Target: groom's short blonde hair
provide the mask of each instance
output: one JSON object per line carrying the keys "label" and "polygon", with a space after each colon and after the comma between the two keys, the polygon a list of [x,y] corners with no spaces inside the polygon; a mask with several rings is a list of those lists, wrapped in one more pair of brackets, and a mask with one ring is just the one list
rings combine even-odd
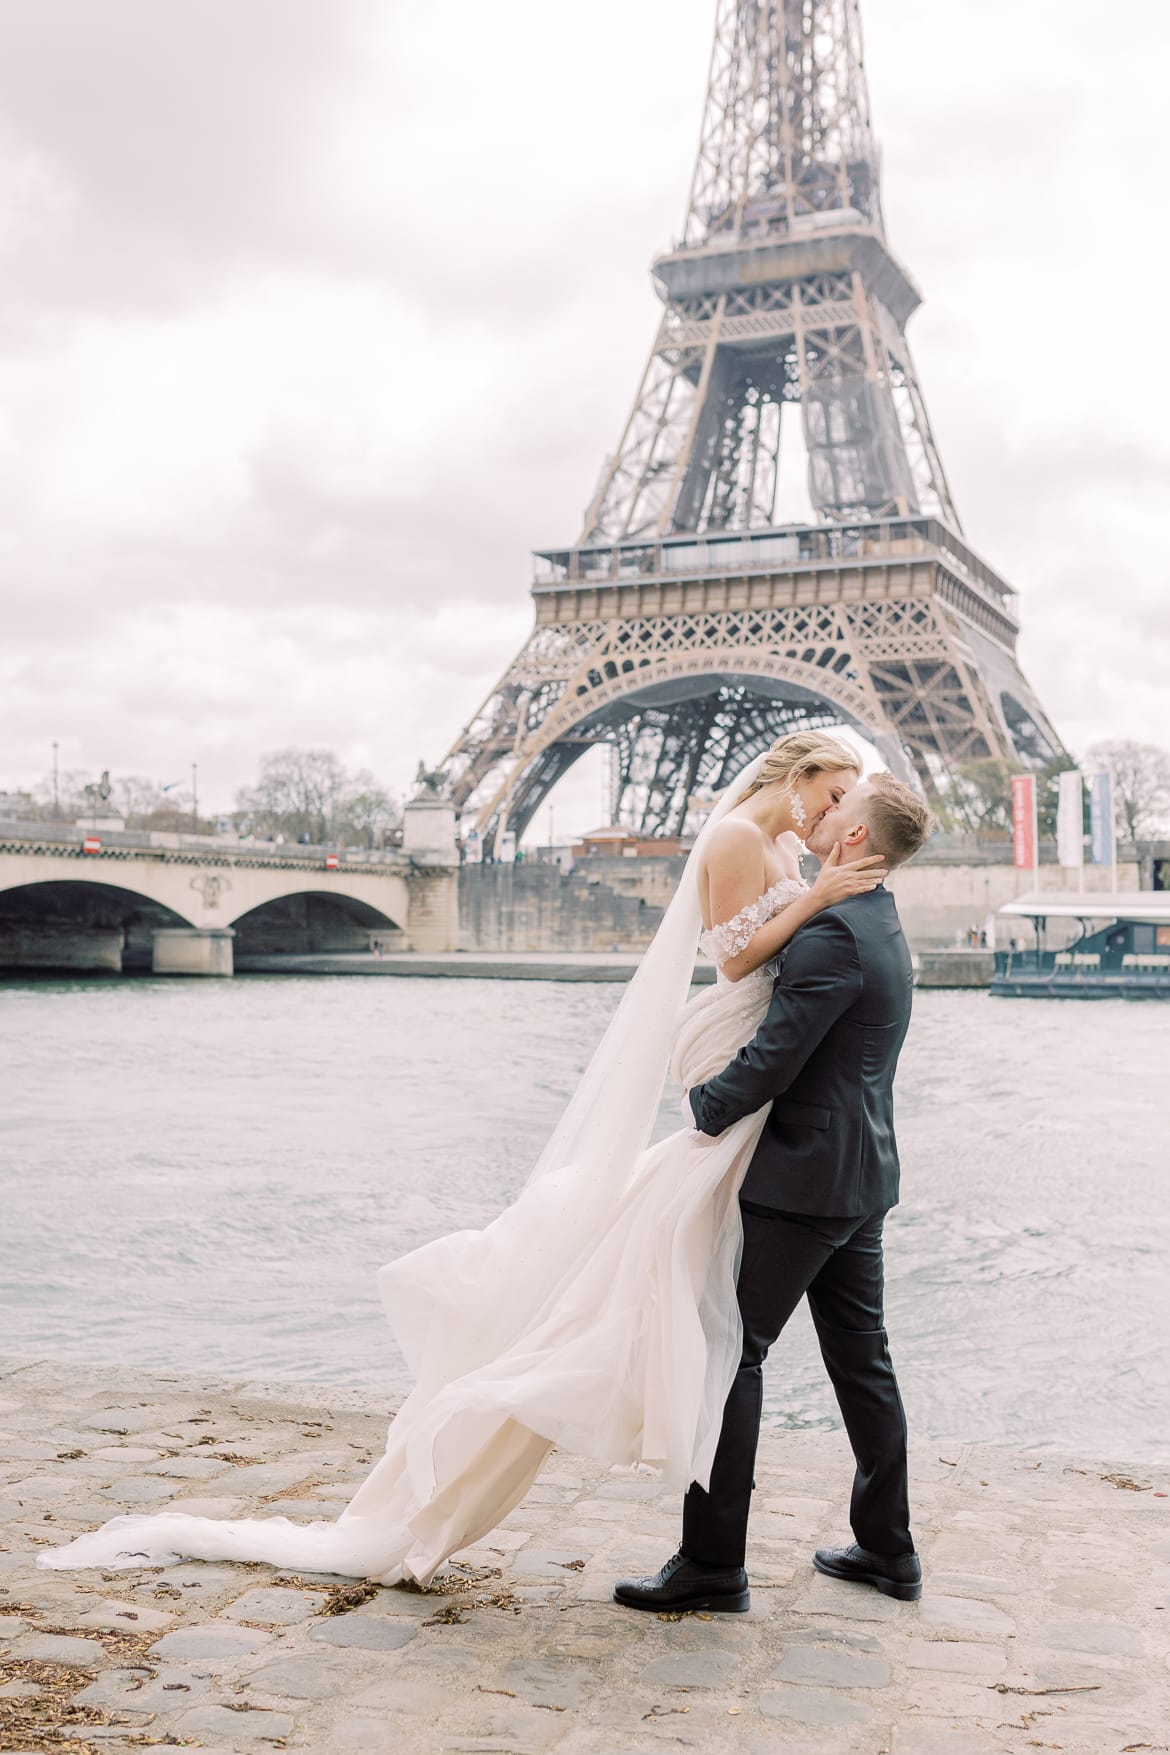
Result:
{"label": "groom's short blonde hair", "polygon": [[881,854],[891,868],[904,863],[920,850],[937,825],[929,808],[919,795],[888,772],[882,771],[869,776],[866,783],[871,790],[865,802],[865,815],[874,851]]}

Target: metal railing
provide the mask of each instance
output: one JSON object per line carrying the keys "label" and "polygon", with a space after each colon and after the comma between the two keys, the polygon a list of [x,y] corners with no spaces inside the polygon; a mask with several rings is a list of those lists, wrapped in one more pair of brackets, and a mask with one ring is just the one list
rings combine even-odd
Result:
{"label": "metal railing", "polygon": [[592,585],[764,571],[812,565],[937,555],[959,576],[999,606],[1014,614],[1016,593],[937,518],[923,517],[903,519],[877,519],[830,525],[776,527],[754,532],[683,534],[653,539],[634,539],[611,543],[535,552],[535,590],[552,589],[568,584]]}
{"label": "metal railing", "polygon": [[145,830],[90,828],[82,824],[0,820],[0,847],[19,853],[34,847],[74,849],[96,838],[102,849],[215,856],[236,855],[278,863],[317,866],[324,854],[336,854],[340,861],[403,866],[410,862],[399,846],[380,849],[345,847],[334,844],[308,844],[238,836],[234,834],[203,835]]}
{"label": "metal railing", "polygon": [[1122,951],[1082,952],[1073,947],[1060,952],[1029,947],[1012,950],[997,949],[995,953],[995,976],[997,980],[1021,976],[1037,982],[1047,980],[1065,991],[1078,985],[1099,989],[1103,980],[1122,989],[1170,994],[1170,958],[1162,960]]}

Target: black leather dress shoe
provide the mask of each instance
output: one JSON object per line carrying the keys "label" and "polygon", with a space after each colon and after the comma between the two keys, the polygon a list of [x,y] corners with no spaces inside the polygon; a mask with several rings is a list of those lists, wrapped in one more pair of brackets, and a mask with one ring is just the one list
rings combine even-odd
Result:
{"label": "black leather dress shoe", "polygon": [[920,1559],[914,1551],[898,1556],[877,1555],[855,1544],[843,1549],[818,1549],[814,1555],[813,1564],[818,1571],[828,1576],[847,1581],[871,1585],[884,1594],[903,1601],[917,1601],[922,1595],[922,1577]]}
{"label": "black leather dress shoe", "polygon": [[707,1610],[719,1613],[748,1611],[750,1604],[747,1573],[743,1567],[729,1568],[693,1561],[679,1551],[655,1575],[639,1578],[623,1578],[614,1588],[614,1601],[636,1609],[651,1611]]}

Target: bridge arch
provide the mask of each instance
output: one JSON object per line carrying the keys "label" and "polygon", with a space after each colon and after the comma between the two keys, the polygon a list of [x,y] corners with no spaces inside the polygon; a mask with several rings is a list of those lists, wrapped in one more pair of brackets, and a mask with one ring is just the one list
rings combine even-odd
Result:
{"label": "bridge arch", "polygon": [[162,928],[191,928],[190,918],[154,898],[87,871],[84,877],[40,878],[24,883],[7,882],[0,890],[0,968],[63,970],[149,970],[152,962],[153,933]]}
{"label": "bridge arch", "polygon": [[372,934],[384,940],[402,933],[406,924],[405,914],[401,920],[358,896],[302,884],[262,900],[230,920],[235,933],[234,953],[237,968],[243,966],[242,960],[255,956],[368,951]]}
{"label": "bridge arch", "polygon": [[[4,908],[5,899],[23,892],[40,892],[44,901],[64,900],[64,891],[80,904],[88,895],[130,898],[139,905],[157,907],[169,917],[168,925],[192,925],[195,921],[198,905],[196,896],[185,897],[176,886],[141,882],[142,874],[136,867],[129,870],[98,860],[71,859],[67,862],[60,857],[35,855],[16,861],[0,861],[0,910]],[[131,881],[119,883],[113,873],[123,874]]]}

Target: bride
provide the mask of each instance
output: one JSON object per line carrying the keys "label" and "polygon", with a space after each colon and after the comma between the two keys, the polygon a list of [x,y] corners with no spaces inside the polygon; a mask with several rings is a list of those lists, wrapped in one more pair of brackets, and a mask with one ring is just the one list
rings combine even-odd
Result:
{"label": "bride", "polygon": [[[381,1269],[378,1287],[416,1385],[390,1425],[385,1453],[336,1521],[299,1524],[283,1517],[222,1521],[175,1513],[122,1516],[37,1558],[44,1567],[113,1569],[170,1563],[180,1557],[255,1561],[395,1583],[407,1577],[425,1585],[445,1559],[489,1533],[523,1497],[554,1445],[609,1464],[651,1464],[678,1488],[707,1483],[741,1341],[735,1284],[741,1240],[737,1193],[768,1111],[748,1115],[713,1141],[688,1127],[648,1146],[669,1065],[684,1090],[720,1072],[754,1034],[769,1004],[773,958],[812,914],[881,881],[880,860],[824,867],[810,889],[799,874],[800,841],[859,778],[857,757],[846,745],[818,731],[781,738],[725,792],[691,852],[675,897],[550,1141],[517,1200],[483,1231],[457,1231]],[[687,1002],[697,940],[718,964],[718,981]]]}

